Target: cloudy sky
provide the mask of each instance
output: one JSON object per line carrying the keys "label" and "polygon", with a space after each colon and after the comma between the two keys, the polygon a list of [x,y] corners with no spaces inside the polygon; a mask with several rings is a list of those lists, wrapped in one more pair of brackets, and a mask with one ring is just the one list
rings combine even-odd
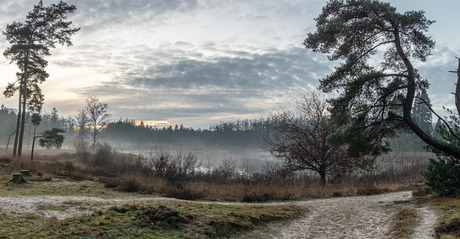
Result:
{"label": "cloudy sky", "polygon": [[[91,94],[108,103],[113,120],[124,118],[148,121],[160,121],[206,129],[210,124],[229,120],[258,118],[282,107],[288,107],[316,88],[319,79],[332,71],[334,64],[327,61],[326,57],[304,49],[302,43],[308,33],[314,31],[314,19],[320,12],[326,0],[87,0],[66,0],[77,7],[77,12],[69,16],[75,26],[82,28],[73,38],[74,46],[53,48],[47,69],[51,76],[42,86],[46,101],[44,109],[49,113],[54,106],[61,116],[75,115],[76,111],[84,106],[85,99]],[[430,96],[436,109],[453,105],[453,96],[449,93],[454,90],[455,75],[447,71],[457,69],[456,56],[460,56],[460,31],[456,28],[460,22],[460,0],[390,0],[399,11],[425,10],[428,17],[437,21],[430,29],[429,33],[437,43],[436,49],[426,63],[416,64],[422,75],[431,82]],[[2,0],[0,4],[0,31],[13,21],[24,21],[24,17],[39,0]],[[17,68],[2,56],[0,60],[0,87],[2,91],[8,82],[14,81]],[[16,108],[17,99],[0,97],[0,104]],[[0,37],[0,51],[9,46],[4,37]],[[45,6],[58,0],[44,0]]]}

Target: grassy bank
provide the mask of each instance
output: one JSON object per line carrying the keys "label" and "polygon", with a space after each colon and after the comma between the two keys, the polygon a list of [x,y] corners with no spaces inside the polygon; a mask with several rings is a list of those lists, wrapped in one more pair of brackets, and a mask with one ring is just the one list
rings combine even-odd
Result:
{"label": "grassy bank", "polygon": [[95,212],[91,216],[78,217],[61,220],[54,218],[44,218],[34,214],[26,213],[14,213],[0,212],[0,230],[1,238],[223,238],[238,234],[269,221],[293,218],[303,213],[301,208],[293,206],[246,206],[214,205],[186,202],[176,202],[170,201],[143,205],[125,205]]}
{"label": "grassy bank", "polygon": [[[2,174],[2,181],[0,185],[0,196],[79,196],[104,198],[104,201],[99,201],[70,199],[63,202],[56,202],[38,205],[35,213],[0,211],[0,238],[224,238],[240,234],[266,222],[295,218],[305,213],[305,209],[300,207],[287,205],[273,206],[252,204],[236,205],[227,205],[182,201],[169,200],[158,198],[154,198],[150,195],[117,191],[106,187],[102,183],[91,181],[69,181],[64,178],[48,181],[44,177],[38,176],[26,177],[27,183],[23,184],[8,184],[8,175]],[[46,211],[59,211],[62,215],[74,211],[90,211],[89,215],[68,218],[60,221],[54,217],[46,218],[39,215]],[[111,201],[124,199],[129,202],[122,204],[118,201]]]}
{"label": "grassy bank", "polygon": [[438,224],[435,228],[435,232],[437,236],[442,239],[449,239],[460,238],[460,198],[444,198],[432,197],[428,197],[424,200],[433,205],[433,207],[437,209],[439,216]]}

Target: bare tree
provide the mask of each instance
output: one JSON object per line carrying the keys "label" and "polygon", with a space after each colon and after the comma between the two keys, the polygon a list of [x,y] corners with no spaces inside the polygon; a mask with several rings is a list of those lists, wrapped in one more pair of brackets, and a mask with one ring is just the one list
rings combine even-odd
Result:
{"label": "bare tree", "polygon": [[320,183],[324,187],[328,175],[356,168],[365,168],[370,167],[373,163],[373,159],[355,158],[347,156],[347,150],[345,146],[333,144],[328,142],[328,138],[337,133],[337,127],[331,123],[326,101],[320,99],[318,95],[314,95],[307,97],[292,110],[286,110],[280,113],[274,114],[271,117],[274,134],[273,139],[269,140],[271,152],[274,156],[283,160],[284,166],[294,171],[309,170],[316,172],[320,175]]}
{"label": "bare tree", "polygon": [[112,116],[107,113],[108,109],[108,104],[106,103],[100,102],[98,98],[94,96],[89,96],[86,102],[86,106],[84,110],[86,114],[88,122],[88,130],[93,142],[92,147],[94,150],[97,142],[97,138],[106,128],[108,123],[108,119]]}

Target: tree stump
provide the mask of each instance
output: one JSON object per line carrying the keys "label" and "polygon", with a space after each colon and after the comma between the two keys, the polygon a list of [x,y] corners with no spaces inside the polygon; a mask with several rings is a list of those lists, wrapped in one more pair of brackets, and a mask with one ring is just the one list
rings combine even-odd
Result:
{"label": "tree stump", "polygon": [[31,175],[29,170],[22,170],[19,172],[23,174],[23,176],[31,176]]}
{"label": "tree stump", "polygon": [[22,183],[26,183],[25,179],[24,178],[22,173],[14,173],[13,175],[13,179],[8,182],[18,183],[18,184]]}

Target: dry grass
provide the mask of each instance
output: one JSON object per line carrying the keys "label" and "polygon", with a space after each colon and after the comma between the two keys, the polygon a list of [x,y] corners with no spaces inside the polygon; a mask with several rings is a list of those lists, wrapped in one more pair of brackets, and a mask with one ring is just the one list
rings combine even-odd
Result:
{"label": "dry grass", "polygon": [[72,180],[86,180],[102,182],[108,188],[126,192],[138,192],[192,200],[199,199],[221,201],[244,201],[248,202],[294,200],[308,198],[317,198],[375,194],[393,191],[414,189],[423,185],[424,180],[421,173],[427,166],[422,163],[415,164],[408,160],[399,162],[397,167],[389,167],[389,162],[396,162],[396,159],[387,160],[370,172],[364,172],[359,175],[350,175],[336,179],[323,187],[318,184],[318,177],[305,175],[287,179],[282,179],[272,176],[259,175],[254,178],[238,176],[225,180],[215,180],[211,177],[202,176],[172,183],[154,173],[153,171],[142,166],[142,158],[136,155],[112,154],[110,160],[106,160],[103,166],[94,165],[91,160],[78,160],[75,154],[67,153],[45,157],[39,157],[33,162],[25,158],[13,160],[7,157],[0,157],[0,165],[9,164],[0,169],[0,179],[4,181],[11,179],[13,173],[26,169],[31,170],[33,181],[48,181],[52,178],[63,177]]}
{"label": "dry grass", "polygon": [[431,203],[440,211],[441,217],[438,224],[435,229],[436,235],[440,238],[448,239],[451,238],[460,238],[460,198],[440,198],[434,197],[429,199],[430,203]]}
{"label": "dry grass", "polygon": [[439,197],[434,193],[430,190],[422,190],[414,195],[419,203],[428,204],[432,207],[436,209],[438,217],[438,221],[435,228],[436,238],[449,239],[460,238],[460,197],[454,198]]}
{"label": "dry grass", "polygon": [[412,238],[412,234],[414,231],[415,226],[419,223],[418,216],[416,210],[413,208],[403,208],[397,215],[396,217],[394,231],[394,236],[397,238],[401,239]]}

